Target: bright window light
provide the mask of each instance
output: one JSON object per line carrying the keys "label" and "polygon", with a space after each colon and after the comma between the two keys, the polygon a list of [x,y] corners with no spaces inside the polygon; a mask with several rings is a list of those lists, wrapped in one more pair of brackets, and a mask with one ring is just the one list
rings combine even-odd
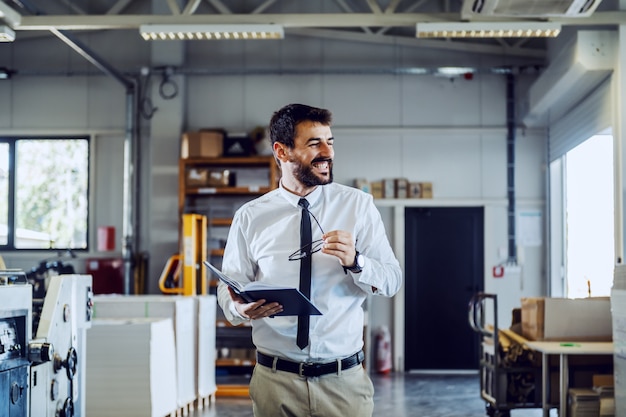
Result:
{"label": "bright window light", "polygon": [[570,298],[579,298],[591,296],[609,296],[612,284],[615,261],[614,244],[614,199],[613,140],[612,135],[596,135],[570,151],[566,155],[566,236],[567,281],[566,296]]}

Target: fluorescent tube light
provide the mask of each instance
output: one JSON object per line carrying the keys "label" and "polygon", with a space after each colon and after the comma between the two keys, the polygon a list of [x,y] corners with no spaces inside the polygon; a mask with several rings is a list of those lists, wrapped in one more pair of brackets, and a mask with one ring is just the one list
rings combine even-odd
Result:
{"label": "fluorescent tube light", "polygon": [[561,28],[561,24],[550,22],[435,22],[431,23],[416,23],[416,37],[421,38],[513,38],[536,37],[555,37],[559,35]]}
{"label": "fluorescent tube light", "polygon": [[15,39],[15,32],[10,28],[6,26],[2,25],[0,25],[0,42],[13,42]]}
{"label": "fluorescent tube light", "polygon": [[211,25],[158,25],[141,25],[140,30],[141,36],[146,40],[245,40],[268,39],[280,39],[284,38],[284,30],[282,26],[270,24],[263,25],[259,24],[247,25],[221,25],[217,24]]}
{"label": "fluorescent tube light", "polygon": [[439,67],[436,71],[436,75],[449,76],[456,76],[468,74],[472,74],[476,71],[474,68],[466,67]]}

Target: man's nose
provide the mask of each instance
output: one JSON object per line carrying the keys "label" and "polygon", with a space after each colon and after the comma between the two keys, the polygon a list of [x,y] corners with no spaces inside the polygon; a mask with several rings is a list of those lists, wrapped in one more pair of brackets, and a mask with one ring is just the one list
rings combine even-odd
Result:
{"label": "man's nose", "polygon": [[323,154],[331,157],[334,155],[334,151],[331,145],[326,142],[321,142],[321,144],[320,149]]}

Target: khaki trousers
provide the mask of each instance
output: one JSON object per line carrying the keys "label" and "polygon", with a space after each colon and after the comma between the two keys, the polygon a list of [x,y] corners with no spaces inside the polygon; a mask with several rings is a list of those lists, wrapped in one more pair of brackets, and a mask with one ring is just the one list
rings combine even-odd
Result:
{"label": "khaki trousers", "polygon": [[294,373],[276,370],[257,364],[254,369],[249,388],[253,404],[254,417],[371,417],[373,412],[373,401],[374,389],[371,380],[361,365],[340,372],[319,377],[301,377]]}

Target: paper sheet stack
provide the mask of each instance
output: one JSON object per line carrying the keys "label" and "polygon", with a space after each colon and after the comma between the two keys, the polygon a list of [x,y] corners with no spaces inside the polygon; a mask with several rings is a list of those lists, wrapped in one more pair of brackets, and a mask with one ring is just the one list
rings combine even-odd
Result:
{"label": "paper sheet stack", "polygon": [[86,390],[86,415],[93,417],[127,416],[140,417],[164,417],[177,411],[176,363],[173,359],[175,352],[173,327],[170,319],[155,319],[137,318],[109,320],[94,319],[91,328],[87,333]]}
{"label": "paper sheet stack", "polygon": [[196,344],[196,330],[197,326],[196,315],[196,305],[193,297],[156,295],[99,295],[94,297],[94,319],[124,318],[169,318],[173,324],[173,329],[175,337],[175,352],[168,360],[175,362],[177,373],[176,377],[177,389],[177,403],[179,408],[185,409],[194,403],[197,395],[196,381],[197,377]]}
{"label": "paper sheet stack", "polygon": [[569,416],[574,417],[598,417],[600,409],[600,395],[592,389],[582,388],[569,388]]}
{"label": "paper sheet stack", "polygon": [[216,321],[217,297],[214,295],[203,295],[193,297],[196,303],[197,317],[198,323],[196,335],[197,375],[197,394],[199,399],[204,399],[214,395],[217,389],[215,375],[216,377],[215,361],[216,363]]}

